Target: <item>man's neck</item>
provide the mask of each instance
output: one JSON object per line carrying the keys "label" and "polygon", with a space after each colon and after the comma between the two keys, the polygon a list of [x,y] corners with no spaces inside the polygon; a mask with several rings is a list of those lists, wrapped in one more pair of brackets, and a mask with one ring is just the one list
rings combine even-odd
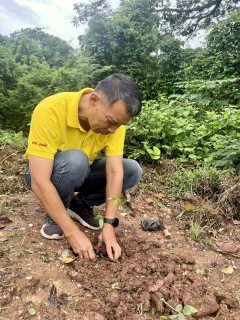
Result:
{"label": "man's neck", "polygon": [[87,132],[90,130],[90,127],[86,117],[85,114],[87,110],[85,109],[88,107],[89,99],[89,94],[83,94],[80,99],[78,106],[78,119],[80,124],[83,129]]}

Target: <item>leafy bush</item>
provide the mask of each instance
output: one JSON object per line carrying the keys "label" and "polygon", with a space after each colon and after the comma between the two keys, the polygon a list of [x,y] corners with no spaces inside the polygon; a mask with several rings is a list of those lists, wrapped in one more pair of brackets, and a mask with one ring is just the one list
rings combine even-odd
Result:
{"label": "leafy bush", "polygon": [[[197,104],[179,98],[169,100],[163,96],[159,96],[159,100],[145,101],[143,105],[143,109],[140,115],[132,120],[127,127],[125,153],[126,156],[137,159],[141,161],[151,161],[152,157],[147,150],[157,148],[161,151],[162,156],[166,158],[173,158],[178,157],[181,161],[186,162],[190,160],[195,160],[214,163],[219,166],[219,158],[218,154],[227,146],[223,141],[231,141],[239,136],[240,122],[240,110],[235,106],[222,107],[216,106],[213,111],[205,110],[195,106]],[[224,166],[230,168],[234,166],[236,162],[236,146],[234,146],[235,153],[225,158]],[[228,151],[230,153],[231,145],[230,143]],[[220,137],[224,138],[222,142]]]}
{"label": "leafy bush", "polygon": [[14,147],[18,147],[22,148],[26,147],[27,143],[27,139],[24,137],[23,136],[22,132],[17,133],[8,131],[0,130],[0,148],[3,148],[9,145],[13,146]]}
{"label": "leafy bush", "polygon": [[215,163],[215,165],[229,170],[236,169],[237,172],[240,172],[240,134],[237,134],[237,138],[232,138],[234,137],[230,136],[217,135],[211,138],[211,142],[210,142],[213,148],[213,150],[210,155],[210,161]]}
{"label": "leafy bush", "polygon": [[240,77],[236,78],[232,78],[217,80],[211,80],[195,79],[191,81],[187,81],[175,83],[175,87],[178,92],[180,91],[184,93],[182,96],[184,98],[189,98],[199,104],[206,107],[211,109],[215,107],[224,106],[231,104],[240,104],[240,93],[239,89],[240,81]]}

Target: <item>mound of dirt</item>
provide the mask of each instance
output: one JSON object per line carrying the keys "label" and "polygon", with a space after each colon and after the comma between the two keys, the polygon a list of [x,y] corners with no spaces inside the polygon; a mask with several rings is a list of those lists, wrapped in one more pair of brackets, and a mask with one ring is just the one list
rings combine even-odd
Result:
{"label": "mound of dirt", "polygon": [[[196,263],[194,258],[187,253],[180,253],[173,255],[165,252],[164,246],[155,241],[146,241],[138,236],[126,235],[122,234],[118,234],[119,241],[123,251],[123,255],[118,263],[111,262],[106,259],[101,259],[94,265],[87,261],[77,261],[73,263],[75,272],[70,272],[70,277],[89,291],[91,298],[91,305],[85,298],[80,301],[78,309],[81,314],[86,310],[97,312],[102,315],[104,319],[140,319],[136,312],[142,315],[152,310],[158,315],[163,315],[172,314],[172,310],[167,306],[170,305],[176,307],[179,303],[194,306],[198,311],[193,317],[199,318],[210,316],[222,315],[226,317],[229,313],[229,309],[234,309],[238,307],[237,301],[233,294],[225,294],[221,288],[217,287],[206,295],[207,289],[207,284],[204,278],[196,273]],[[223,309],[223,305],[227,305],[227,313],[219,312]]]}

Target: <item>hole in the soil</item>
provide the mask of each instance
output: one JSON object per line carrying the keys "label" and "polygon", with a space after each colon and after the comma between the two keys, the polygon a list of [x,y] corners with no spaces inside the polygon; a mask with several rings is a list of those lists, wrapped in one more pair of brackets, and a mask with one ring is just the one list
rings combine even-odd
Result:
{"label": "hole in the soil", "polygon": [[94,249],[95,255],[96,253],[97,258],[102,259],[108,259],[108,256],[106,250],[104,250]]}

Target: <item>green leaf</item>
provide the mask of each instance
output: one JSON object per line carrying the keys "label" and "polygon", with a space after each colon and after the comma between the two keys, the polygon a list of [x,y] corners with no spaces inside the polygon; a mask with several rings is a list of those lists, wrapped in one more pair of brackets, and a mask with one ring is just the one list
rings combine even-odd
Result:
{"label": "green leaf", "polygon": [[160,156],[152,156],[150,157],[154,160],[156,160],[160,159]]}
{"label": "green leaf", "polygon": [[183,313],[179,313],[178,316],[178,320],[185,320],[186,319]]}
{"label": "green leaf", "polygon": [[182,114],[183,115],[186,117],[189,115],[189,111],[183,111]]}
{"label": "green leaf", "polygon": [[178,317],[178,315],[171,315],[167,317],[170,319],[177,319]]}
{"label": "green leaf", "polygon": [[184,315],[190,315],[194,313],[198,312],[195,308],[190,305],[186,305],[186,307],[185,305],[183,311]]}
{"label": "green leaf", "polygon": [[32,316],[34,316],[36,314],[36,310],[35,309],[31,307],[31,308],[28,309],[28,313]]}
{"label": "green leaf", "polygon": [[153,146],[154,155],[158,155],[159,156],[161,152],[162,151],[158,150],[160,149],[155,146]]}
{"label": "green leaf", "polygon": [[197,156],[193,154],[190,154],[189,157],[191,159],[196,160]]}
{"label": "green leaf", "polygon": [[146,149],[149,154],[154,155],[154,151],[151,149],[148,148]]}
{"label": "green leaf", "polygon": [[99,219],[99,225],[102,230],[103,227],[103,219]]}
{"label": "green leaf", "polygon": [[184,307],[180,304],[176,306],[176,310],[177,312],[181,312],[183,308]]}

